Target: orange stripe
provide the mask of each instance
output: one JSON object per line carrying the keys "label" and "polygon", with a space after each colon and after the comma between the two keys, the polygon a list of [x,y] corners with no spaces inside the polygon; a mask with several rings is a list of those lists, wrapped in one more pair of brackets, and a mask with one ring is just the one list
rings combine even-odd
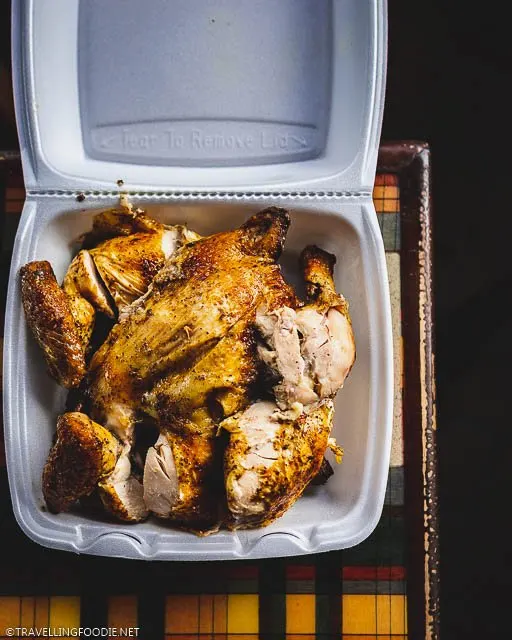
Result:
{"label": "orange stripe", "polygon": [[212,633],[214,624],[213,613],[214,599],[212,595],[199,595],[199,633]]}
{"label": "orange stripe", "polygon": [[227,595],[214,595],[214,633],[227,633]]}
{"label": "orange stripe", "polygon": [[138,616],[137,609],[137,596],[122,595],[124,596],[111,596],[108,600],[108,626],[113,628],[130,627],[137,627]]}
{"label": "orange stripe", "polygon": [[49,597],[43,596],[41,597],[37,597],[35,601],[35,618],[34,623],[35,627],[47,627],[49,624]]}
{"label": "orange stripe", "polygon": [[22,626],[30,628],[34,626],[35,612],[35,597],[21,597],[21,624]]}
{"label": "orange stripe", "polygon": [[407,631],[405,625],[406,595],[362,595],[344,594],[343,599],[343,612],[342,633],[359,635],[380,634],[404,635]]}
{"label": "orange stripe", "polygon": [[11,597],[13,596],[6,597],[0,596],[0,636],[6,636],[6,629],[10,627],[15,627],[20,625],[20,601],[19,597]]}
{"label": "orange stripe", "polygon": [[184,634],[197,633],[199,625],[199,597],[195,595],[174,595],[172,596],[167,596],[166,603],[165,629],[166,633],[182,633]]}
{"label": "orange stripe", "polygon": [[400,204],[398,199],[385,199],[383,202],[383,213],[398,213],[400,210]]}

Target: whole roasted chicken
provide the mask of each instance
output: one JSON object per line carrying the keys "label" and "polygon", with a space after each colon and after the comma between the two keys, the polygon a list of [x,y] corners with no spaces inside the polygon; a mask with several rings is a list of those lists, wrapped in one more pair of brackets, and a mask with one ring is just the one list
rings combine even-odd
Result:
{"label": "whole roasted chicken", "polygon": [[[300,257],[308,298],[304,304],[284,280],[278,262],[290,222],[287,211],[272,207],[253,216],[239,228],[202,238],[184,227],[162,225],[124,202],[122,208],[99,214],[59,288],[49,263],[30,263],[21,270],[22,296],[28,323],[44,352],[50,374],[63,385],[74,389],[75,409],[59,417],[57,436],[43,474],[43,493],[51,511],[67,510],[91,493],[99,496],[107,512],[124,521],[141,521],[150,513],[197,533],[209,533],[223,526],[234,528],[263,526],[285,513],[319,472],[328,446],[340,457],[342,453],[331,438],[334,393],[341,387],[355,359],[355,346],[346,300],[335,291],[332,275],[334,256],[309,246]],[[95,343],[94,321],[101,316],[113,325],[101,346]]]}

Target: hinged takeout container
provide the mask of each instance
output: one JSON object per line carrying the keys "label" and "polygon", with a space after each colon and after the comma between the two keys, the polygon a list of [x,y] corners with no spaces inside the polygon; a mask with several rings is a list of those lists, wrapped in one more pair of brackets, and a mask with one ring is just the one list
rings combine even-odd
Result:
{"label": "hinged takeout container", "polygon": [[[115,0],[17,0],[13,7],[13,61],[16,107],[27,195],[12,261],[5,328],[4,393],[6,452],[15,516],[27,536],[46,546],[78,552],[135,558],[207,560],[284,556],[343,548],[357,544],[369,535],[380,518],[387,478],[391,435],[392,373],[390,309],[384,251],[372,199],[383,104],[385,70],[386,8],[385,0]],[[312,242],[337,255],[336,283],[349,301],[359,355],[352,373],[337,398],[334,434],[346,451],[343,463],[325,486],[309,489],[286,515],[264,530],[222,532],[202,539],[152,520],[132,526],[94,521],[77,513],[51,515],[43,509],[41,474],[66,392],[50,380],[23,318],[18,274],[21,266],[31,260],[49,259],[61,279],[72,257],[73,241],[90,227],[93,213],[116,204],[120,190],[132,194],[133,201],[166,222],[184,222],[202,234],[235,227],[252,213],[274,202],[289,209],[293,218],[282,263],[286,274],[293,281],[298,252]]]}

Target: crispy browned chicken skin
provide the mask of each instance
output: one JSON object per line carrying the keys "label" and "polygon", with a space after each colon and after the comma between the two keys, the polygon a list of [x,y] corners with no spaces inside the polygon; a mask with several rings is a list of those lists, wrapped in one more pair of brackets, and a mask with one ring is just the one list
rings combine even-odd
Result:
{"label": "crispy browned chicken skin", "polygon": [[27,322],[36,340],[43,351],[49,373],[58,383],[67,388],[72,388],[78,386],[86,372],[85,349],[76,324],[70,309],[69,300],[57,283],[52,267],[47,261],[30,262],[21,269],[21,282],[22,300]]}
{"label": "crispy browned chicken skin", "polygon": [[263,343],[258,346],[259,355],[278,381],[273,388],[275,401],[258,401],[236,416],[223,421],[222,426],[231,433],[224,464],[227,501],[230,514],[227,526],[234,528],[266,526],[292,506],[321,468],[327,447],[331,446],[340,460],[342,452],[330,438],[334,410],[331,398],[342,385],[355,360],[355,345],[346,302],[335,290],[333,275],[335,257],[311,245],[302,252],[300,261],[306,284],[308,304],[294,308],[286,306],[271,310],[266,304],[258,309],[256,321]]}
{"label": "crispy browned chicken skin", "polygon": [[[354,340],[346,300],[335,290],[333,276],[335,257],[315,247],[306,247],[300,258],[308,299],[305,305],[283,279],[277,263],[290,221],[285,210],[273,206],[251,217],[241,228],[202,238],[183,227],[166,227],[125,202],[121,208],[98,213],[80,252],[73,260],[60,290],[48,263],[33,263],[22,270],[23,300],[29,323],[52,366],[53,376],[75,387],[85,374],[85,357],[97,311],[113,318],[116,309],[120,317],[104,343],[93,356],[81,388],[81,403],[89,407],[92,419],[81,413],[67,413],[59,418],[56,440],[43,473],[43,492],[51,511],[67,510],[78,500],[96,491],[108,513],[125,522],[141,522],[150,513],[201,535],[225,526],[232,529],[265,526],[283,514],[300,496],[325,463],[324,454],[330,446],[340,459],[341,451],[330,437],[334,409],[332,399],[347,377],[355,358]],[[136,422],[157,426],[161,434],[145,455],[134,451]],[[70,348],[82,353],[82,368],[68,355]]]}
{"label": "crispy browned chicken skin", "polygon": [[223,422],[223,427],[230,432],[230,440],[225,455],[224,470],[229,516],[225,525],[232,529],[267,526],[292,506],[321,468],[329,440],[334,409],[331,399],[309,407],[298,416],[282,414],[274,402],[260,401],[253,404],[238,416],[230,418]]}
{"label": "crispy browned chicken skin", "polygon": [[96,489],[98,482],[113,472],[118,458],[120,447],[114,436],[100,425],[92,421],[87,415],[77,412],[63,414],[58,418],[56,440],[51,450],[43,472],[43,495],[50,510],[56,513],[67,510],[81,498],[89,495]]}
{"label": "crispy browned chicken skin", "polygon": [[[272,307],[295,303],[294,291],[284,282],[277,261],[290,220],[285,210],[271,208],[254,216],[238,229],[217,234],[182,247],[174,254],[154,280],[147,294],[128,309],[123,320],[114,328],[106,342],[95,355],[91,364],[90,389],[93,417],[117,433],[121,440],[130,442],[138,411],[149,413],[165,432],[174,467],[162,472],[165,477],[174,474],[180,487],[174,500],[168,502],[165,513],[158,514],[187,525],[206,520],[203,506],[219,503],[215,483],[207,481],[218,464],[216,439],[217,421],[250,403],[250,390],[258,371],[253,326],[256,310],[264,300]],[[156,465],[155,455],[150,451],[149,460],[155,462],[155,474],[148,468],[145,473],[146,494],[151,506],[151,496],[158,492],[147,483],[167,482]],[[186,460],[197,462],[187,467]]]}

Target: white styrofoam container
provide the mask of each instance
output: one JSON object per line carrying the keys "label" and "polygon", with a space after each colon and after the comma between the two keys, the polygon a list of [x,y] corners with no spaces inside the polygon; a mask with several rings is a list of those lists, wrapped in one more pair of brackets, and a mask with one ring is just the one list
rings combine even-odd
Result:
{"label": "white styrofoam container", "polygon": [[[383,0],[157,0],[87,0],[17,0],[13,6],[13,61],[16,107],[27,196],[14,248],[7,304],[4,349],[4,413],[8,473],[15,515],[24,533],[44,546],[77,552],[142,559],[197,560],[272,557],[333,550],[358,544],[370,534],[380,518],[388,473],[392,421],[392,368],[390,307],[384,250],[371,196],[381,124],[385,70],[386,6]],[[18,271],[27,261],[48,259],[61,279],[71,259],[74,239],[91,226],[93,213],[118,203],[118,180],[136,203],[164,222],[186,223],[201,234],[236,227],[252,213],[272,203],[288,208],[293,218],[281,264],[288,279],[297,281],[297,256],[306,244],[314,243],[336,255],[335,281],[350,303],[358,354],[356,365],[336,401],[334,435],[346,450],[343,463],[325,486],[312,488],[279,520],[263,530],[218,533],[203,539],[153,520],[133,526],[95,521],[75,513],[53,515],[44,510],[40,476],[54,434],[57,415],[64,409],[65,392],[46,376],[44,362],[25,324],[20,295]]]}

